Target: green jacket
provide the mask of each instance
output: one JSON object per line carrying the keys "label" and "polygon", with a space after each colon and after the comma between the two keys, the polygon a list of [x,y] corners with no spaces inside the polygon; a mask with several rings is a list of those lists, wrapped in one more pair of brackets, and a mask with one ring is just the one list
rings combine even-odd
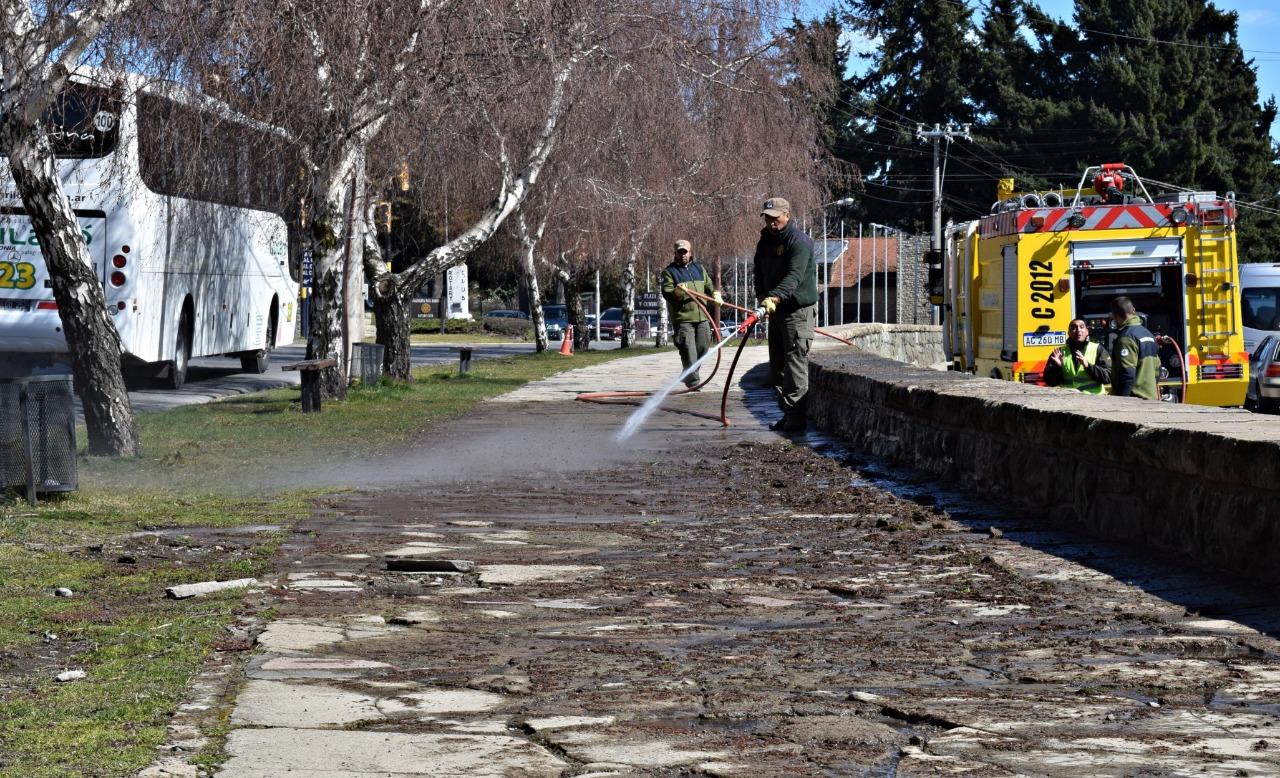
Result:
{"label": "green jacket", "polygon": [[801,231],[795,221],[791,220],[784,229],[776,235],[766,228],[762,230],[754,257],[754,278],[757,298],[775,297],[779,299],[778,309],[786,313],[817,303],[818,297],[816,278],[816,269],[812,240]]}
{"label": "green jacket", "polygon": [[1111,394],[1118,396],[1132,396],[1152,400],[1158,399],[1159,351],[1153,334],[1142,325],[1141,318],[1135,315],[1129,318],[1119,332],[1112,347],[1112,357],[1113,369]]}
{"label": "green jacket", "polygon": [[[683,267],[673,262],[662,271],[660,282],[661,293],[667,302],[672,324],[695,323],[709,320],[697,303],[689,296],[677,297],[676,290],[677,284],[711,298],[715,292],[714,281],[702,266],[695,260]],[[703,300],[703,305],[710,309],[711,304]]]}
{"label": "green jacket", "polygon": [[1047,360],[1043,376],[1046,386],[1061,386],[1092,394],[1104,394],[1104,385],[1109,384],[1111,379],[1111,360],[1109,354],[1096,343],[1086,341],[1084,351],[1084,365],[1078,367],[1072,353],[1074,344],[1069,341],[1063,348],[1063,365],[1059,367]]}

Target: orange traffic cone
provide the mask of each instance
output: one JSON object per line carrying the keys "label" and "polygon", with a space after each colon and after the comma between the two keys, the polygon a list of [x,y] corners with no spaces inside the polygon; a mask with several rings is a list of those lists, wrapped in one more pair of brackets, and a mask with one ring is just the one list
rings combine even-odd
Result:
{"label": "orange traffic cone", "polygon": [[566,328],[564,333],[563,340],[559,353],[564,356],[573,356],[573,326],[569,324]]}

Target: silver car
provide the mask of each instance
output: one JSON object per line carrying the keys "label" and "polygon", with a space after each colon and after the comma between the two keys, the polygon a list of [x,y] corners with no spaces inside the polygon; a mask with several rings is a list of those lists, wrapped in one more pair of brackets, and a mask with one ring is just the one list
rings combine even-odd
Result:
{"label": "silver car", "polygon": [[1280,337],[1273,335],[1265,336],[1250,356],[1249,379],[1246,392],[1245,407],[1262,412],[1273,412],[1280,406]]}

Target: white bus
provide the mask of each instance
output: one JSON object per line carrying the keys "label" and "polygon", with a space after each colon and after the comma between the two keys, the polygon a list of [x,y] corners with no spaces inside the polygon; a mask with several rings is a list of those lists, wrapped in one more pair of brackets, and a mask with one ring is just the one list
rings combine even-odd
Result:
{"label": "white bus", "polygon": [[[136,77],[106,79],[89,72],[76,76],[46,116],[62,183],[79,220],[97,277],[103,285],[107,307],[122,341],[126,369],[163,377],[175,389],[184,383],[190,358],[213,355],[237,356],[246,372],[264,372],[272,349],[293,341],[298,291],[298,269],[290,260],[288,235],[276,184],[285,173],[252,151],[244,125],[174,120],[199,114],[192,100],[173,99],[174,89]],[[21,375],[58,368],[69,359],[59,315],[38,243],[5,165],[0,202],[0,372]]]}

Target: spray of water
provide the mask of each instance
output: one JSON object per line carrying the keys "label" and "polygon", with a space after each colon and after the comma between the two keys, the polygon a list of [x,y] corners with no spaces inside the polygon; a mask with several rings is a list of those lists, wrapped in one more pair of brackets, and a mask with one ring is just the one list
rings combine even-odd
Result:
{"label": "spray of water", "polygon": [[629,417],[626,423],[616,436],[616,440],[620,443],[624,442],[637,432],[640,428],[676,387],[683,383],[686,378],[696,372],[703,363],[715,354],[729,342],[732,338],[727,337],[722,339],[711,348],[700,358],[660,391],[655,393]]}

